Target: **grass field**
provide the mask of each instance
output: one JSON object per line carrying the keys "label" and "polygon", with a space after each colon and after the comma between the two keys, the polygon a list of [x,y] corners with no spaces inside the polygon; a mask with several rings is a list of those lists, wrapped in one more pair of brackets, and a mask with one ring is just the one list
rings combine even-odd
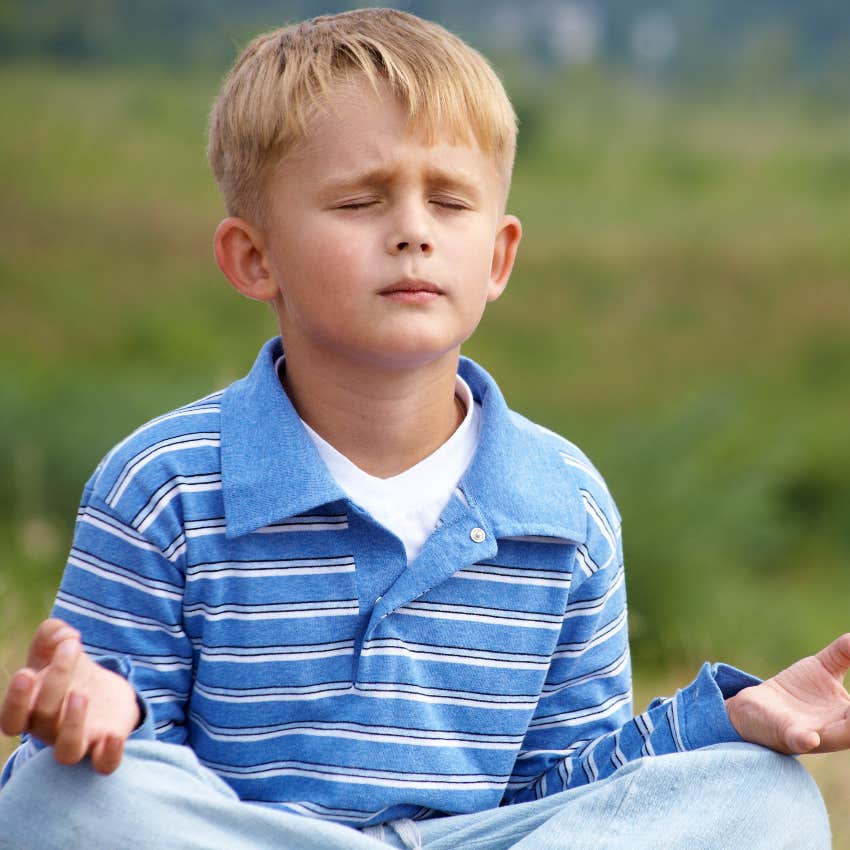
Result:
{"label": "grass field", "polygon": [[[623,513],[633,646],[640,681],[668,683],[671,669],[693,671],[704,658],[723,659],[764,676],[850,628],[850,446],[846,427],[850,398],[850,117],[847,110],[785,92],[744,99],[732,93],[679,96],[587,73],[546,80],[542,98],[522,97],[524,126],[510,207],[526,225],[518,266],[506,296],[494,305],[465,351],[489,367],[515,408],[577,441],[603,470]],[[218,81],[210,77],[16,66],[0,68],[0,102],[6,130],[0,137],[0,447],[0,688],[27,631],[49,608],[70,538],[75,505],[84,482],[103,452],[144,419],[224,385],[247,370],[260,343],[275,332],[270,313],[230,292],[212,260],[211,233],[223,212],[204,160],[204,118]],[[850,765],[843,755],[816,762],[837,823],[850,812]]]}

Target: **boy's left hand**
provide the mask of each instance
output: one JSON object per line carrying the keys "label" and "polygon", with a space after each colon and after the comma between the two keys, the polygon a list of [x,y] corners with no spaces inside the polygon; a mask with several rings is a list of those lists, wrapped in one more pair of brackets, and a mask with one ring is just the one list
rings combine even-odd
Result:
{"label": "boy's left hand", "polygon": [[728,715],[737,732],[747,741],[765,746],[782,753],[797,754],[831,752],[850,748],[850,696],[842,683],[850,667],[850,632],[840,637],[815,655],[802,659],[761,684],[744,689],[726,701]]}

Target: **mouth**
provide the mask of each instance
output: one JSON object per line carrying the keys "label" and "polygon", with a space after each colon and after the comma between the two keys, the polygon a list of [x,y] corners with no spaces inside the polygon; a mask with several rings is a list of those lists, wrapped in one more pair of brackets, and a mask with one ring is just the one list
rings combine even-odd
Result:
{"label": "mouth", "polygon": [[443,295],[444,291],[438,286],[430,281],[412,278],[404,278],[382,289],[379,294],[385,296],[414,296],[418,295],[427,296],[432,296]]}

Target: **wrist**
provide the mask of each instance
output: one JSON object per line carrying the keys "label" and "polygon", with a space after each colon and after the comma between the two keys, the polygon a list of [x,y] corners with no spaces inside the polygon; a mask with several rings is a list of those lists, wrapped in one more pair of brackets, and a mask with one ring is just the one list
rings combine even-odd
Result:
{"label": "wrist", "polygon": [[760,713],[757,701],[757,686],[752,686],[743,689],[725,700],[725,704],[730,723],[741,738],[750,743],[763,743],[756,731],[759,727],[759,719]]}
{"label": "wrist", "polygon": [[146,718],[146,712],[145,705],[141,697],[133,690],[133,698],[135,706],[135,721],[130,732],[134,732],[140,729],[143,725]]}
{"label": "wrist", "polygon": [[742,731],[738,714],[740,707],[739,693],[725,699],[724,702],[728,718],[733,728],[740,737],[744,738]]}
{"label": "wrist", "polygon": [[126,718],[127,724],[126,733],[129,735],[138,731],[144,726],[148,716],[148,711],[145,701],[136,689],[131,679],[132,675],[132,665],[127,657],[111,656],[102,656],[92,660],[94,660],[101,669],[119,678],[123,686],[122,709],[122,716]]}

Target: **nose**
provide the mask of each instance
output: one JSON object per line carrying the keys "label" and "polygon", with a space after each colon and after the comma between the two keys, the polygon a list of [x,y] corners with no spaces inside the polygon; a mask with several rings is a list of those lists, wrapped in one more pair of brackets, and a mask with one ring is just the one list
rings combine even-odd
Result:
{"label": "nose", "polygon": [[401,212],[387,236],[387,249],[390,254],[395,255],[405,253],[429,256],[433,253],[434,247],[433,239],[423,214],[408,209]]}
{"label": "nose", "polygon": [[430,241],[420,242],[417,245],[417,241],[409,242],[403,240],[390,245],[390,253],[395,254],[400,254],[405,251],[415,252],[418,251],[427,256],[433,251],[433,247]]}
{"label": "nose", "polygon": [[411,241],[402,240],[390,245],[390,252],[395,255],[405,252],[410,252],[412,253],[419,252],[427,256],[432,253],[433,247],[430,240],[421,241],[417,240]]}

